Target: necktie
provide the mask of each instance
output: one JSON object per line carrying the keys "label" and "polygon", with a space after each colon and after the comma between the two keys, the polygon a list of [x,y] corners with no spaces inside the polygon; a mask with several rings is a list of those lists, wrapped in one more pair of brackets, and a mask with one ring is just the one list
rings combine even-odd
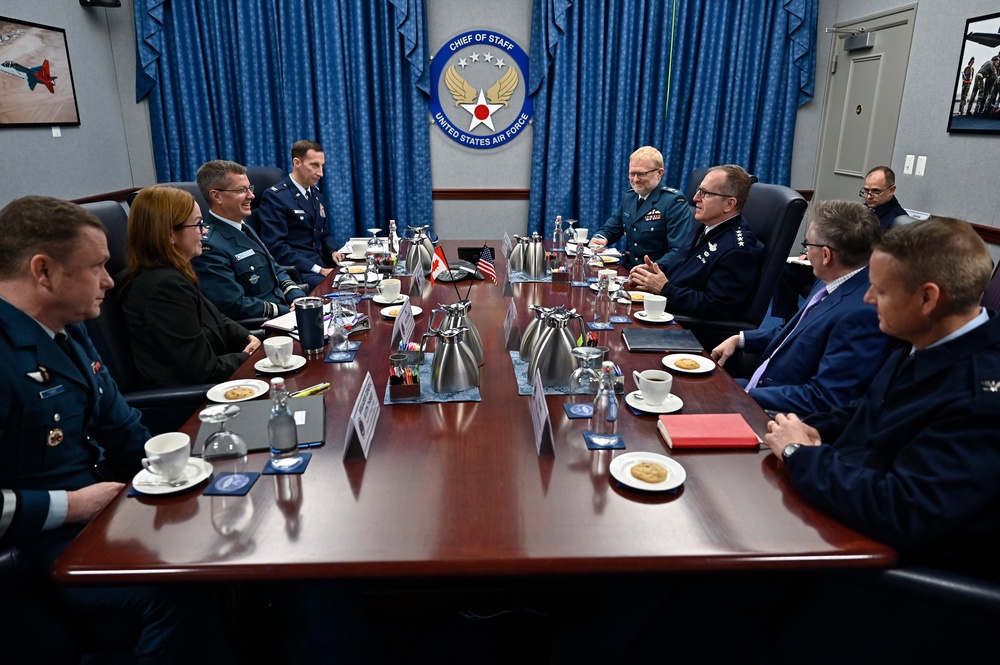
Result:
{"label": "necktie", "polygon": [[778,346],[764,361],[756,370],[747,384],[746,391],[756,388],[770,361],[783,347],[796,328],[799,326],[813,308],[824,298],[828,295],[827,287],[824,287],[815,293],[804,308],[795,325],[792,329],[782,340]]}
{"label": "necktie", "polygon": [[72,350],[69,343],[68,337],[63,331],[55,334],[54,340],[58,346],[62,349],[69,359],[77,369],[83,372],[83,368],[75,353]]}
{"label": "necktie", "polygon": [[310,189],[306,189],[304,195],[307,200],[311,200],[311,191]]}

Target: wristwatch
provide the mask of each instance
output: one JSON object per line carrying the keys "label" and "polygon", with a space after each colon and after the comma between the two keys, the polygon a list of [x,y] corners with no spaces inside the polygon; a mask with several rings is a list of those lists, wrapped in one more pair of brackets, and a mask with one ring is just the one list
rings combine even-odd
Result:
{"label": "wristwatch", "polygon": [[787,464],[788,461],[792,454],[798,450],[804,444],[798,443],[791,443],[786,446],[782,451],[781,457],[783,462]]}

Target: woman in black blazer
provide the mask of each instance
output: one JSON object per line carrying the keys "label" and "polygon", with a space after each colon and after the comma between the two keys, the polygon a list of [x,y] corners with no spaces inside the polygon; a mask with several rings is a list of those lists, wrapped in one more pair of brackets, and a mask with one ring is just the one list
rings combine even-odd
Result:
{"label": "woman in black blazer", "polygon": [[201,254],[201,239],[208,229],[203,223],[200,208],[190,193],[170,186],[153,186],[141,190],[132,204],[126,235],[126,269],[120,296],[120,301],[136,365],[146,387],[178,386],[225,381],[245,359],[260,347],[260,341],[240,325],[223,315],[201,293],[196,275],[190,263],[192,258]]}

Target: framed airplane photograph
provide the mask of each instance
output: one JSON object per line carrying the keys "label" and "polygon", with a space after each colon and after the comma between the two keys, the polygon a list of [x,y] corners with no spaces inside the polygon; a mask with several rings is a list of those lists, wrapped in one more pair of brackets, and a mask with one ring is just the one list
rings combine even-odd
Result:
{"label": "framed airplane photograph", "polygon": [[968,18],[963,35],[952,102],[950,110],[948,128],[948,133],[985,134],[1000,134],[1000,13]]}
{"label": "framed airplane photograph", "polygon": [[7,127],[80,125],[79,113],[71,69],[65,30],[0,16],[0,129]]}

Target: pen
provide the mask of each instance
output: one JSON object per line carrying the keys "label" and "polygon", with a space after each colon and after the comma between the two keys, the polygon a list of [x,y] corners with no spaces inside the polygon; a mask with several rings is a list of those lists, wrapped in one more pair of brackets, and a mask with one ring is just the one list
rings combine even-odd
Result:
{"label": "pen", "polygon": [[324,382],[290,394],[293,398],[317,394],[330,388],[331,384],[328,382]]}

